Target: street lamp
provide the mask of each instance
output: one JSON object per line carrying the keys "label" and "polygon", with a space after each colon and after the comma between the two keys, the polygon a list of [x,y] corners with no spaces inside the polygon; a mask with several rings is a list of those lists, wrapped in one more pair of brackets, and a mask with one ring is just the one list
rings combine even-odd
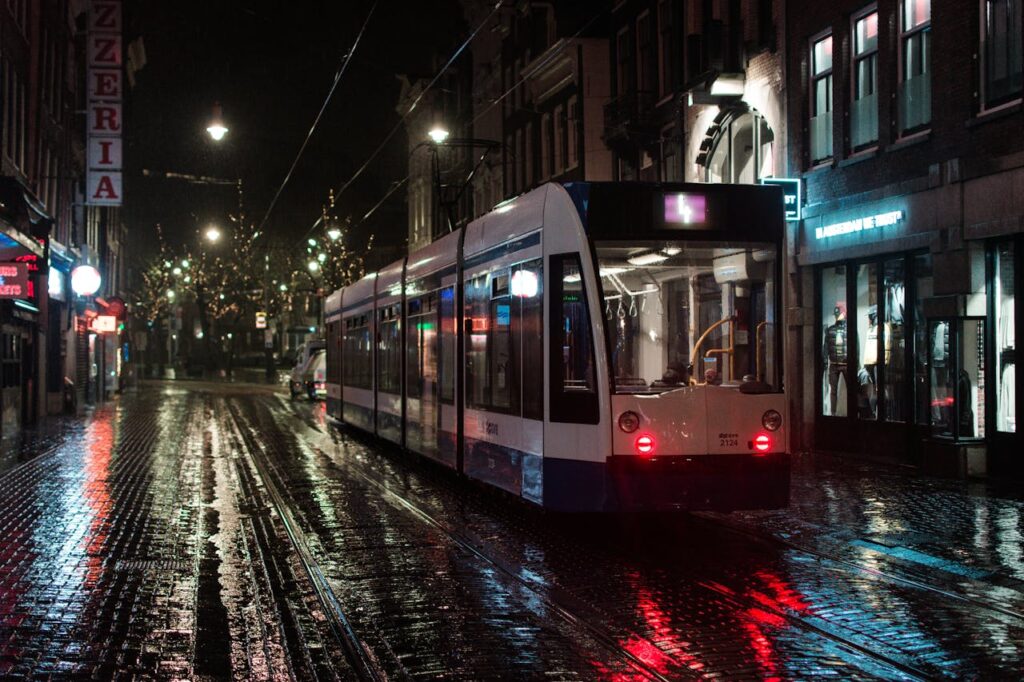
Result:
{"label": "street lamp", "polygon": [[442,144],[447,140],[450,134],[448,130],[438,125],[432,128],[428,133],[428,135],[435,144]]}
{"label": "street lamp", "polygon": [[320,267],[318,262],[316,260],[312,260],[308,262],[307,266],[310,271],[314,273],[318,271]]}
{"label": "street lamp", "polygon": [[327,234],[331,241],[335,242],[341,238],[342,234],[341,230],[337,226],[332,226],[327,230]]}
{"label": "street lamp", "polygon": [[211,138],[215,141],[221,141],[230,130],[224,125],[222,109],[220,103],[215,103],[213,110],[213,116],[209,125],[206,129]]}
{"label": "street lamp", "polygon": [[222,235],[220,229],[215,226],[209,226],[205,232],[205,237],[209,242],[214,243],[218,242]]}

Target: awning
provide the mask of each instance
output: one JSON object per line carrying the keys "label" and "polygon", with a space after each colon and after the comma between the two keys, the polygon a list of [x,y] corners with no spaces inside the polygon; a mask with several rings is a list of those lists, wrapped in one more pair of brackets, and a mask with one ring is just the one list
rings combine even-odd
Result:
{"label": "awning", "polygon": [[34,255],[44,260],[47,256],[45,244],[53,221],[46,213],[44,208],[22,184],[19,180],[9,176],[0,176],[0,261],[12,261],[21,256]]}

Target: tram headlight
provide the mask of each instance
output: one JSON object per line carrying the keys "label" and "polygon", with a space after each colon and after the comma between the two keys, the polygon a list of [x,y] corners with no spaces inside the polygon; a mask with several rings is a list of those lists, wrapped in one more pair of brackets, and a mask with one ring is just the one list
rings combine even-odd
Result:
{"label": "tram headlight", "polygon": [[783,420],[782,415],[777,411],[773,409],[770,409],[763,414],[762,419],[762,426],[769,431],[776,431],[781,427]]}
{"label": "tram headlight", "polygon": [[640,417],[635,412],[627,411],[620,415],[618,422],[619,428],[626,433],[633,433],[639,428],[640,422]]}

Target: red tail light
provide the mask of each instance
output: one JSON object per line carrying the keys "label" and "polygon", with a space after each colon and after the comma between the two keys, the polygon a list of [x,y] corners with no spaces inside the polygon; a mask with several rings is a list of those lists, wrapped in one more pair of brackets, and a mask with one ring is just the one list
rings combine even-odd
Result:
{"label": "red tail light", "polygon": [[655,446],[654,438],[648,434],[645,434],[638,437],[635,442],[635,447],[638,454],[643,455],[649,455],[653,453]]}
{"label": "red tail light", "polygon": [[753,441],[753,446],[756,451],[760,453],[766,453],[772,448],[772,441],[770,436],[764,433],[761,433],[756,436]]}

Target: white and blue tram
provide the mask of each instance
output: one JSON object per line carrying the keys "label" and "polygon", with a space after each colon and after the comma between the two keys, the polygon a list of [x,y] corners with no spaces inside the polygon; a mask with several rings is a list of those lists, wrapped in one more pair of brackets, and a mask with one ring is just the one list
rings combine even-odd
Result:
{"label": "white and blue tram", "polygon": [[777,188],[739,185],[604,183],[548,184],[502,204],[463,228],[327,297],[327,413],[340,421],[376,435],[469,476],[550,509],[574,511],[777,508],[789,502],[789,463],[781,375],[781,264],[784,224],[781,194]]}

